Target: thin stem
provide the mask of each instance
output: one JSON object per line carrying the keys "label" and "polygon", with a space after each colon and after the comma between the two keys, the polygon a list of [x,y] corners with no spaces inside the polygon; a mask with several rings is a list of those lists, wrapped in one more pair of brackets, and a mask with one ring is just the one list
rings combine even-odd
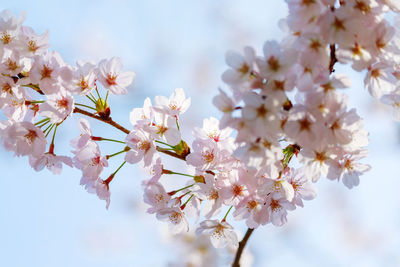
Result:
{"label": "thin stem", "polygon": [[51,143],[49,147],[49,152],[50,154],[54,154],[54,146],[55,148],[54,142],[57,129],[59,125],[56,125],[55,130],[54,130],[52,139]]}
{"label": "thin stem", "polygon": [[93,99],[88,95],[86,95],[87,98],[95,104],[96,104],[96,101]]}
{"label": "thin stem", "polygon": [[43,123],[39,125],[34,125],[40,128],[46,125],[51,121],[49,120],[48,120]]}
{"label": "thin stem", "polygon": [[124,150],[114,153],[115,154],[106,155],[107,160],[108,159],[115,156],[123,153],[127,151],[127,150],[124,149]]}
{"label": "thin stem", "polygon": [[123,167],[126,162],[125,160],[117,169],[117,170],[110,175],[105,181],[104,179],[104,183],[108,186],[111,181],[113,180],[117,172]]}
{"label": "thin stem", "polygon": [[[47,132],[45,136],[47,139],[47,137],[52,130],[56,124],[52,124],[49,126],[50,128]],[[46,131],[48,128],[45,130]]]}
{"label": "thin stem", "polygon": [[117,142],[118,143],[125,144],[125,142],[117,140],[105,138],[102,138],[101,142],[102,141],[104,140],[105,141]]}
{"label": "thin stem", "polygon": [[255,229],[248,228],[245,235],[242,240],[242,241],[239,242],[239,246],[235,256],[234,263],[233,261],[232,267],[240,267],[240,259],[247,242],[254,230]]}
{"label": "thin stem", "polygon": [[225,215],[222,221],[226,221],[226,219],[228,215],[233,207],[234,206],[231,206]]}
{"label": "thin stem", "polygon": [[[188,202],[189,204],[189,201],[193,198],[194,194],[192,194],[182,206],[181,204],[181,209],[184,209],[186,206]],[[192,191],[187,192],[189,193]]]}
{"label": "thin stem", "polygon": [[35,101],[26,100],[25,103],[29,105],[30,104],[38,104],[43,103],[46,101],[44,100],[33,100]]}
{"label": "thin stem", "polygon": [[52,124],[48,125],[48,127],[43,131],[44,135],[47,131],[53,124]]}
{"label": "thin stem", "polygon": [[96,109],[87,105],[82,104],[78,103],[75,103],[75,105],[84,107],[97,111]]}
{"label": "thin stem", "polygon": [[195,176],[187,174],[175,172],[169,170],[163,169],[163,173],[166,174],[174,174],[178,175],[185,176],[189,177],[194,178]]}
{"label": "thin stem", "polygon": [[180,189],[179,189],[174,192],[178,192],[186,189],[191,187],[195,185],[196,184],[193,184],[189,185]]}
{"label": "thin stem", "polygon": [[47,121],[47,122],[51,119],[49,118],[45,118],[35,123],[35,127],[36,126],[40,124],[42,124],[42,123]]}
{"label": "thin stem", "polygon": [[115,177],[115,175],[126,163],[126,161],[124,161],[117,169],[113,174]]}
{"label": "thin stem", "polygon": [[195,184],[195,183],[188,186],[181,188],[177,190],[172,191],[167,194],[172,195],[176,194],[176,193],[191,187],[195,185]]}
{"label": "thin stem", "polygon": [[91,97],[96,101],[96,97],[90,92]]}
{"label": "thin stem", "polygon": [[164,151],[174,151],[174,149],[172,148],[163,148],[159,147],[159,152]]}
{"label": "thin stem", "polygon": [[58,126],[57,124],[56,127],[55,127],[52,139],[51,144],[54,144],[55,137]]}
{"label": "thin stem", "polygon": [[96,85],[95,89],[99,100],[101,100],[101,97],[98,91],[98,89]]}
{"label": "thin stem", "polygon": [[162,144],[168,146],[172,148],[174,148],[174,146],[172,146],[166,143],[161,141],[155,140],[156,143]]}
{"label": "thin stem", "polygon": [[107,90],[105,101],[106,105],[107,103],[107,102],[109,94],[109,90]]}

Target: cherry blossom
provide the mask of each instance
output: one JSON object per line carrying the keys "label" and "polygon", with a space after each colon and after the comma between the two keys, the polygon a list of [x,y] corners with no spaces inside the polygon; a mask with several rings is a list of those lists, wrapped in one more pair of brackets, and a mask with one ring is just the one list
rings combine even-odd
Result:
{"label": "cherry blossom", "polygon": [[[122,60],[116,57],[102,60],[97,64],[79,62],[74,67],[63,61],[60,54],[48,50],[49,33],[37,34],[31,27],[23,25],[24,15],[17,18],[9,11],[0,12],[0,107],[6,119],[0,122],[0,136],[6,150],[13,151],[16,156],[28,156],[30,165],[37,171],[47,168],[55,174],[61,173],[62,165],[73,166],[81,171],[80,184],[90,193],[105,201],[108,209],[111,200],[110,183],[125,163],[141,163],[148,176],[143,182],[143,201],[150,206],[147,210],[159,220],[167,222],[172,233],[186,233],[189,229],[189,221],[197,226],[197,233],[208,237],[215,248],[238,246],[238,238],[229,220],[244,221],[250,230],[270,223],[275,226],[284,226],[289,212],[304,206],[303,200],[312,200],[318,195],[314,184],[322,177],[343,182],[350,189],[359,185],[361,175],[370,170],[370,165],[362,162],[368,155],[368,133],[357,110],[351,106],[347,92],[357,86],[340,67],[364,74],[364,87],[377,100],[393,108],[395,120],[400,120],[400,46],[399,15],[393,20],[387,19],[389,12],[400,12],[398,1],[387,0],[349,1],[321,0],[310,1],[287,0],[289,14],[280,24],[286,35],[282,40],[266,40],[260,55],[254,47],[247,46],[240,52],[228,51],[226,57],[227,69],[222,73],[223,89],[219,88],[212,102],[221,113],[220,120],[217,116],[204,119],[202,126],[197,125],[184,132],[181,118],[191,105],[191,100],[182,88],[176,88],[169,96],[157,95],[153,100],[146,98],[142,107],[134,107],[128,116],[132,126],[129,131],[111,118],[111,104],[107,98],[126,93],[135,76],[132,71],[123,71]],[[113,127],[125,135],[120,138],[105,136],[92,130],[87,120],[79,118],[80,135],[71,140],[73,158],[54,154],[59,141],[56,131],[73,115],[85,116]],[[103,141],[113,143],[118,150],[101,154]],[[109,171],[109,161],[124,161],[116,170]],[[169,156],[182,162],[170,169],[170,162],[163,159]],[[111,173],[106,180],[101,178],[106,170]],[[174,179],[172,184],[170,178],[180,175],[184,180]]]}
{"label": "cherry blossom", "polygon": [[43,133],[39,128],[35,127],[31,122],[16,122],[6,126],[1,132],[1,136],[3,140],[5,148],[10,151],[14,151],[16,156],[22,156],[27,155],[40,156],[44,153],[46,144],[46,139]]}
{"label": "cherry blossom", "polygon": [[196,231],[197,234],[208,234],[212,243],[214,247],[219,248],[225,247],[229,245],[236,246],[238,245],[238,238],[232,226],[225,221],[220,222],[217,220],[206,220],[201,222],[199,227]]}
{"label": "cherry blossom", "polygon": [[178,116],[182,114],[189,108],[192,99],[188,98],[186,100],[184,90],[181,88],[176,88],[173,93],[170,97],[169,99],[164,96],[156,96],[155,99],[155,104],[154,109],[159,112],[163,112],[172,116]]}
{"label": "cherry blossom", "polygon": [[105,88],[110,90],[110,92],[117,95],[122,94],[126,94],[127,92],[126,88],[131,84],[135,75],[133,72],[122,72],[122,64],[121,59],[117,57],[114,57],[109,60],[104,59],[99,62],[98,66],[95,70],[96,75],[98,80]]}

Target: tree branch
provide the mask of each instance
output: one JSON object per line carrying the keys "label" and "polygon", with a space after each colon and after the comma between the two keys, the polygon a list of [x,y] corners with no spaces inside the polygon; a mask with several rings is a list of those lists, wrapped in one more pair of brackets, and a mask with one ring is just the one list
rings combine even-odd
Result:
{"label": "tree branch", "polygon": [[338,62],[336,55],[336,46],[335,44],[331,44],[330,47],[330,62],[329,69],[330,73],[333,73],[334,71],[334,66],[336,62]]}
{"label": "tree branch", "polygon": [[87,116],[93,118],[111,125],[121,131],[127,134],[131,133],[130,132],[130,131],[114,121],[110,118],[109,119],[105,119],[99,116],[86,111],[81,109],[77,107],[75,107],[73,112],[75,113],[79,113]]}
{"label": "tree branch", "polygon": [[180,159],[185,161],[186,159],[187,154],[185,155],[178,155],[178,154],[168,150],[164,150],[160,147],[158,146],[155,148],[160,152],[176,158]]}
{"label": "tree branch", "polygon": [[[101,117],[97,115],[84,110],[77,107],[75,107],[73,113],[79,113],[95,119],[101,121],[110,125],[127,134],[131,133],[130,132],[130,131],[116,122],[114,121],[110,118],[106,119]],[[171,151],[166,150],[162,150],[162,148],[158,146],[156,147],[157,151],[179,159],[184,160],[186,159],[186,155],[178,155],[178,154]]]}
{"label": "tree branch", "polygon": [[233,261],[232,267],[240,267],[240,259],[247,242],[254,230],[255,229],[248,228],[248,229],[245,235],[242,240],[242,241],[239,242],[239,246],[235,256],[234,263]]}

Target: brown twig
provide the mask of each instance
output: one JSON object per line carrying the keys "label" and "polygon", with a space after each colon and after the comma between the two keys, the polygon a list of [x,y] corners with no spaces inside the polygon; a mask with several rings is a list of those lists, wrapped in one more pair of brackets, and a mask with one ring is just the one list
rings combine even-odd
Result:
{"label": "brown twig", "polygon": [[248,228],[248,229],[245,235],[242,240],[242,241],[239,242],[239,246],[235,256],[234,263],[233,261],[232,267],[240,267],[240,259],[247,242],[254,230],[255,229]]}
{"label": "brown twig", "polygon": [[[75,107],[73,112],[75,113],[79,113],[95,119],[106,123],[111,125],[112,126],[125,133],[129,135],[130,131],[116,122],[111,119],[110,117],[106,119],[97,115],[84,110],[77,107]],[[157,146],[157,151],[182,160],[185,160],[187,154],[181,155],[179,155],[171,151],[163,150],[161,147]]]}
{"label": "brown twig", "polygon": [[336,55],[336,46],[335,44],[331,44],[330,47],[330,62],[329,69],[330,73],[333,73],[334,71],[334,66],[338,61]]}
{"label": "brown twig", "polygon": [[178,155],[178,154],[168,150],[164,150],[164,149],[158,146],[155,148],[160,152],[176,158],[180,159],[185,161],[186,159],[186,155],[188,154],[184,155]]}
{"label": "brown twig", "polygon": [[129,135],[130,131],[124,127],[112,120],[111,118],[105,119],[99,116],[81,109],[77,107],[75,107],[73,112],[75,113],[79,113],[90,117],[106,123],[111,125],[116,128],[125,133]]}

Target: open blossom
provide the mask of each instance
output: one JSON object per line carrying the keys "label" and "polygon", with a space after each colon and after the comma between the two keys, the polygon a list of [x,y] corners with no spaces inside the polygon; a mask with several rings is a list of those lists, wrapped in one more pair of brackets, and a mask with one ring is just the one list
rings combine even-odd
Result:
{"label": "open blossom", "polygon": [[310,177],[309,179],[304,170],[305,169],[295,169],[297,170],[292,170],[287,174],[286,175],[286,179],[291,185],[294,191],[294,196],[292,202],[293,203],[298,206],[303,207],[303,203],[302,200],[311,200],[315,198],[317,194],[316,189],[312,183]]}
{"label": "open blossom", "polygon": [[340,160],[340,166],[337,171],[339,172],[336,176],[338,180],[342,179],[344,185],[350,189],[354,187],[359,185],[359,176],[371,169],[371,166],[357,162],[361,159],[365,158],[368,154],[368,150],[359,150],[344,155]]}
{"label": "open blossom", "polygon": [[225,92],[220,89],[219,90],[219,95],[214,96],[213,100],[213,104],[222,112],[223,112],[223,116],[220,121],[220,124],[221,128],[225,128],[229,124],[232,119],[232,113],[235,109],[235,103]]}
{"label": "open blossom", "polygon": [[163,173],[163,165],[160,157],[157,157],[157,158],[154,164],[150,165],[149,168],[147,168],[148,173],[152,176],[147,182],[148,183],[158,182],[158,181],[161,177]]}
{"label": "open blossom", "polygon": [[21,101],[24,100],[25,93],[20,84],[13,82],[15,81],[11,78],[6,76],[0,76],[0,108],[4,108],[11,105],[15,104],[15,99],[20,99]]}
{"label": "open blossom", "polygon": [[135,129],[128,134],[125,141],[128,147],[131,148],[127,153],[124,159],[129,163],[133,164],[138,162],[144,159],[144,165],[149,166],[155,159],[156,151],[155,140],[153,136],[148,132],[141,129]]}
{"label": "open blossom", "polygon": [[5,47],[10,47],[15,44],[20,28],[22,24],[25,19],[25,14],[21,14],[17,19],[14,15],[10,10],[2,10],[0,13],[0,48]]}
{"label": "open blossom", "polygon": [[77,67],[68,70],[70,76],[68,80],[64,85],[68,91],[69,91],[73,94],[82,95],[86,95],[92,91],[95,87],[96,76],[94,71],[95,69],[95,65],[89,62],[85,63],[77,62]]}
{"label": "open blossom", "polygon": [[232,226],[225,221],[221,222],[217,220],[206,220],[200,223],[200,227],[196,230],[196,234],[205,234],[210,236],[210,240],[214,247],[218,248],[222,248],[227,246],[231,246],[238,247],[238,238]]}
{"label": "open blossom", "polygon": [[103,180],[99,177],[90,177],[82,176],[80,183],[82,185],[83,185],[87,192],[97,195],[99,199],[107,201],[106,202],[106,209],[108,209],[110,204],[110,196],[111,194],[109,188],[108,182],[107,180]]}
{"label": "open blossom", "polygon": [[266,178],[262,185],[261,191],[264,192],[264,195],[269,195],[274,199],[284,199],[290,202],[293,200],[295,193],[294,189],[291,183],[290,183],[284,179],[272,179]]}
{"label": "open blossom", "polygon": [[144,184],[144,193],[143,198],[145,203],[146,203],[152,206],[146,211],[149,213],[153,213],[157,212],[157,211],[168,207],[168,204],[171,198],[169,194],[167,194],[164,188],[161,183],[155,182],[149,182]]}
{"label": "open blossom", "polygon": [[195,127],[193,131],[193,134],[195,138],[201,139],[205,141],[209,141],[219,143],[224,143],[229,140],[233,129],[230,128],[220,129],[219,124],[219,120],[213,117],[208,118],[210,119],[204,119],[203,122],[203,127],[201,128]]}
{"label": "open blossom", "polygon": [[179,207],[173,207],[171,208],[165,208],[158,210],[156,216],[158,220],[169,222],[169,227],[170,231],[174,234],[176,234],[180,233],[184,231],[188,231],[189,229],[188,223],[184,214]]}
{"label": "open blossom", "polygon": [[196,167],[196,169],[201,170],[208,170],[215,169],[221,162],[221,157],[220,152],[216,145],[214,144],[208,144],[206,145],[200,142],[194,142],[192,148],[193,146],[193,152],[189,154],[186,158],[187,163]]}
{"label": "open blossom", "polygon": [[227,83],[233,85],[239,84],[244,82],[248,82],[253,77],[251,77],[255,63],[255,53],[252,47],[245,47],[243,56],[235,52],[231,51],[227,52],[225,58],[226,58],[226,62],[230,68],[222,74],[222,80]]}
{"label": "open blossom", "polygon": [[247,170],[241,168],[239,169],[233,169],[232,171],[228,171],[224,173],[219,173],[217,180],[217,186],[220,188],[219,193],[220,196],[226,205],[236,205],[242,200],[249,195],[249,190],[248,185],[251,183],[247,180],[253,178],[253,173],[247,171]]}
{"label": "open blossom", "polygon": [[298,106],[294,106],[290,111],[287,122],[286,122],[284,130],[288,137],[294,140],[301,145],[309,145],[314,142],[318,132],[320,130],[317,123],[315,118],[304,106],[299,104]]}
{"label": "open blossom", "polygon": [[203,208],[204,216],[208,219],[216,215],[221,211],[222,205],[222,199],[220,196],[219,190],[216,186],[216,181],[215,176],[207,173],[203,176],[204,178],[204,183],[198,183],[192,190],[196,192],[199,196],[201,198],[205,200],[205,203]]}
{"label": "open blossom", "polygon": [[392,66],[384,62],[379,62],[368,67],[368,71],[364,81],[365,86],[373,97],[379,99],[382,95],[387,94],[395,90],[396,85],[398,84],[398,80],[394,74],[395,70]]}
{"label": "open blossom", "polygon": [[45,151],[47,141],[42,131],[31,123],[29,122],[16,122],[9,125],[1,131],[1,137],[3,140],[5,148],[10,151],[14,151],[16,156],[22,156],[26,155],[41,156]]}
{"label": "open blossom", "polygon": [[91,141],[92,142],[88,142],[86,146],[80,149],[73,151],[75,155],[73,159],[75,167],[81,170],[84,177],[95,179],[99,176],[103,169],[103,168],[108,166],[107,158],[101,155],[100,150],[98,146],[95,142]]}
{"label": "open blossom", "polygon": [[258,227],[260,225],[264,225],[269,222],[269,215],[264,199],[259,196],[255,194],[254,195],[250,195],[242,200],[235,208],[233,215],[236,220],[246,219],[246,224],[248,227],[253,229]]}
{"label": "open blossom", "polygon": [[173,93],[170,97],[169,99],[164,96],[156,96],[155,99],[155,104],[153,108],[155,110],[159,112],[163,112],[172,116],[178,116],[184,113],[189,107],[191,102],[191,98],[186,98],[185,95],[184,90],[181,88],[176,88]]}
{"label": "open blossom", "polygon": [[100,198],[98,199],[105,200],[106,202],[106,207],[108,210],[108,208],[110,204],[110,196],[111,194],[109,188],[108,183],[100,179],[97,179],[95,183],[95,187],[97,196]]}
{"label": "open blossom", "polygon": [[107,89],[112,93],[117,95],[122,94],[126,94],[127,92],[126,88],[131,84],[135,76],[134,72],[123,72],[122,69],[123,68],[121,59],[117,57],[114,57],[109,60],[104,59],[99,62],[98,66],[95,71],[98,81]]}
{"label": "open blossom", "polygon": [[74,99],[70,93],[64,89],[60,88],[59,92],[51,95],[47,95],[47,99],[45,103],[41,104],[39,108],[39,111],[42,116],[50,118],[51,123],[59,123],[66,119],[70,115],[72,114],[74,107]]}
{"label": "open blossom", "polygon": [[60,77],[62,68],[65,64],[59,54],[55,52],[47,52],[46,54],[39,56],[35,56],[29,75],[30,79],[33,84],[38,84],[41,90],[46,94],[53,94],[58,92],[59,88]]}
{"label": "open blossom", "polygon": [[19,52],[11,52],[10,50],[6,50],[2,58],[0,55],[1,64],[0,65],[0,73],[7,75],[14,76],[19,74],[24,68],[26,63],[24,59],[20,54]]}
{"label": "open blossom", "polygon": [[266,79],[270,79],[284,75],[287,70],[292,67],[297,57],[297,53],[295,50],[291,49],[284,50],[276,41],[267,41],[264,45],[263,49],[264,55],[264,59],[257,59],[257,64],[260,70],[260,75]]}
{"label": "open blossom", "polygon": [[64,164],[70,167],[73,167],[73,162],[71,158],[66,156],[58,156],[53,153],[46,153],[38,157],[30,156],[29,158],[29,162],[35,171],[40,171],[45,167],[50,170],[53,174],[61,174],[62,169],[62,165]]}
{"label": "open blossom", "polygon": [[274,133],[279,130],[280,125],[280,121],[278,116],[277,111],[279,107],[279,102],[275,99],[271,97],[258,95],[259,94],[249,93],[244,95],[243,100],[245,104],[242,110],[242,115],[245,120],[246,126],[250,129],[254,136],[260,137],[265,135],[269,133]]}
{"label": "open blossom", "polygon": [[130,116],[130,120],[131,124],[135,126],[138,125],[139,127],[142,125],[150,126],[153,121],[154,115],[153,109],[152,108],[152,104],[150,98],[146,98],[143,105],[143,108],[135,108],[131,111]]}
{"label": "open blossom", "polygon": [[155,121],[153,126],[152,127],[153,131],[159,136],[165,140],[169,145],[174,145],[172,146],[179,144],[181,140],[181,136],[180,132],[177,127],[176,118],[168,115],[164,113],[156,112],[154,116]]}
{"label": "open blossom", "polygon": [[284,225],[287,221],[287,216],[288,210],[293,210],[295,209],[295,205],[288,201],[284,199],[274,199],[270,197],[269,196],[266,200],[265,204],[269,213],[271,223],[276,226],[280,226]]}
{"label": "open blossom", "polygon": [[306,174],[311,178],[313,182],[317,181],[320,177],[321,174],[326,177],[329,174],[334,173],[334,171],[337,167],[336,160],[335,162],[336,157],[340,156],[340,150],[330,147],[320,144],[322,145],[317,145],[312,148],[305,148],[300,151],[299,157],[299,161],[305,165],[306,170]]}
{"label": "open blossom", "polygon": [[36,34],[34,30],[30,27],[26,26],[22,26],[19,35],[18,41],[16,45],[19,52],[24,56],[31,57],[44,54],[50,46],[49,43],[49,32],[47,31],[40,35]]}
{"label": "open blossom", "polygon": [[400,121],[400,90],[397,90],[391,93],[387,94],[386,94],[381,97],[381,101],[386,104],[392,107],[393,120]]}
{"label": "open blossom", "polygon": [[86,146],[91,139],[92,133],[89,122],[85,119],[84,120],[83,118],[79,120],[79,126],[81,133],[78,137],[70,141],[71,145],[71,146],[78,150],[81,149]]}

